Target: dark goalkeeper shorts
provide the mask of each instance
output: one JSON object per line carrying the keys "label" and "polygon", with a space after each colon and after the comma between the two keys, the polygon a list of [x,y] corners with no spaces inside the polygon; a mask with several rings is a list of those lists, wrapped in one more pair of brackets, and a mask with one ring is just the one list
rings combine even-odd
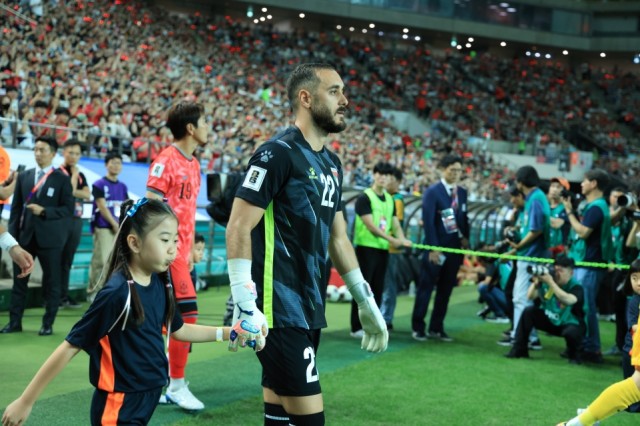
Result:
{"label": "dark goalkeeper shorts", "polygon": [[320,341],[320,330],[308,330],[300,328],[275,328],[269,330],[265,348],[257,354],[263,369],[262,378],[262,386],[270,389],[280,396],[309,396],[321,393],[318,373],[315,360],[315,355]]}

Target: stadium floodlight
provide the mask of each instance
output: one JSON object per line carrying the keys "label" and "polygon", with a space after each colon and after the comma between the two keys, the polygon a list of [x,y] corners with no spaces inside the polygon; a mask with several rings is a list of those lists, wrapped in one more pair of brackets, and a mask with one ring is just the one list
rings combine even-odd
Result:
{"label": "stadium floodlight", "polygon": [[504,41],[503,40],[500,44],[501,47],[506,47],[507,43]]}
{"label": "stadium floodlight", "polygon": [[246,15],[248,18],[252,18],[254,14],[252,6],[248,6]]}
{"label": "stadium floodlight", "polygon": [[337,30],[341,30],[342,28],[342,26],[341,25],[337,25],[336,28]]}
{"label": "stadium floodlight", "polygon": [[260,10],[264,13],[265,13],[269,10],[265,7],[264,7]]}
{"label": "stadium floodlight", "polygon": [[403,30],[403,34],[404,32],[405,34],[409,32],[409,29],[408,28],[404,28]]}
{"label": "stadium floodlight", "polygon": [[306,15],[304,13],[300,13],[299,16],[301,19],[304,19]]}
{"label": "stadium floodlight", "polygon": [[562,51],[562,54],[566,56],[567,55],[569,54],[568,49],[567,51],[566,49]]}
{"label": "stadium floodlight", "polygon": [[374,23],[370,23],[369,26],[369,28],[373,29],[374,27],[375,29],[375,24]]}
{"label": "stadium floodlight", "polygon": [[450,43],[451,47],[456,47],[458,45],[456,36],[454,36],[456,35],[452,36],[451,41]]}
{"label": "stadium floodlight", "polygon": [[473,41],[474,43],[474,38],[473,37],[469,37],[468,40],[468,42],[472,43]]}
{"label": "stadium floodlight", "polygon": [[605,52],[601,52],[600,55],[600,57],[604,58],[605,56],[606,58],[606,53]]}

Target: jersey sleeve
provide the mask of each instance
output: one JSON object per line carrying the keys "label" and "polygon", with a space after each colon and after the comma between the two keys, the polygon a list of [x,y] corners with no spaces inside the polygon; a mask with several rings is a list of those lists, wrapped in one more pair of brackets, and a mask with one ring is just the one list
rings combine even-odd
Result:
{"label": "jersey sleeve", "polygon": [[291,171],[291,148],[276,142],[267,142],[258,148],[250,160],[248,166],[245,176],[241,185],[236,193],[236,197],[243,199],[256,206],[265,209],[267,208],[271,201],[280,191],[288,179]]}
{"label": "jersey sleeve", "polygon": [[92,195],[94,199],[105,198],[104,190],[98,186],[94,184],[92,186]]}
{"label": "jersey sleeve", "polygon": [[173,179],[174,175],[173,170],[173,164],[170,157],[165,155],[160,155],[152,164],[150,168],[147,183],[147,190],[161,196],[165,196],[173,184]]}
{"label": "jersey sleeve", "polygon": [[[121,323],[122,319],[118,320],[124,310],[128,291],[127,284],[123,281],[121,284],[111,285],[108,282],[103,289],[97,294],[96,298],[80,320],[73,327],[65,339],[72,345],[82,349],[87,350],[99,344],[100,339],[106,335],[116,322]],[[110,280],[122,280],[122,276],[115,276]]]}

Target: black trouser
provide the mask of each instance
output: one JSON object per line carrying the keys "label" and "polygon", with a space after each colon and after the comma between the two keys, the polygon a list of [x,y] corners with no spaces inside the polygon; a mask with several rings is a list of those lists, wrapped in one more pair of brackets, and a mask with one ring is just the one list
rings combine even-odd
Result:
{"label": "black trouser", "polygon": [[580,325],[570,324],[558,326],[553,324],[546,315],[543,310],[535,306],[529,306],[524,311],[516,329],[515,340],[512,348],[512,352],[520,356],[527,356],[529,336],[533,328],[544,331],[556,336],[564,337],[567,345],[567,354],[569,359],[576,359],[587,329],[584,324]]}
{"label": "black trouser", "polygon": [[[382,295],[384,288],[384,281],[388,260],[388,250],[359,246],[355,248],[356,254],[364,279],[369,283],[377,305],[381,306]],[[351,331],[354,332],[362,329],[362,325],[359,319],[357,303],[352,300],[351,313]]]}
{"label": "black trouser", "polygon": [[[36,259],[38,259],[42,268],[42,287],[45,304],[45,313],[41,324],[46,327],[51,327],[55,320],[59,306],[60,300],[61,278],[61,248],[39,248],[34,237],[28,244],[22,247]],[[22,318],[27,300],[27,292],[30,275],[23,278],[16,278],[21,273],[21,269],[14,263],[14,275],[10,306],[10,323],[21,324]]]}
{"label": "black trouser", "polygon": [[62,250],[61,291],[61,300],[65,301],[68,296],[68,292],[70,280],[70,272],[75,254],[79,245],[82,231],[82,219],[78,217],[73,217],[71,220],[68,237],[65,245]]}
{"label": "black trouser", "polygon": [[513,303],[513,290],[515,281],[517,274],[517,262],[512,260],[512,268],[509,275],[505,288],[505,295],[507,303],[507,308],[505,312],[507,316],[513,325],[514,306]]}
{"label": "black trouser", "polygon": [[618,349],[622,350],[627,332],[628,332],[626,315],[628,302],[627,297],[624,293],[624,281],[626,277],[626,273],[621,270],[615,269],[612,275],[612,280],[614,284],[613,292],[614,291],[613,299],[614,305],[614,310],[616,317],[616,338],[615,342]]}
{"label": "black trouser", "polygon": [[428,251],[423,254],[419,281],[417,289],[412,317],[412,330],[418,332],[425,332],[425,318],[427,313],[431,295],[434,289],[436,290],[434,305],[429,324],[429,332],[444,332],[444,319],[447,312],[449,300],[452,292],[457,283],[457,274],[463,261],[463,256],[457,254],[447,253],[445,262],[440,266],[429,261],[429,253]]}

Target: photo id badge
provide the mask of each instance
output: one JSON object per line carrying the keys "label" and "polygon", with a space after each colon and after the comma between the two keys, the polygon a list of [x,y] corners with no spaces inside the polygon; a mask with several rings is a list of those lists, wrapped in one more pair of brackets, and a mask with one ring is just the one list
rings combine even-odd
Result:
{"label": "photo id badge", "polygon": [[458,228],[455,217],[454,210],[453,208],[449,208],[441,210],[441,217],[442,221],[445,231],[449,234],[453,234],[458,232]]}

